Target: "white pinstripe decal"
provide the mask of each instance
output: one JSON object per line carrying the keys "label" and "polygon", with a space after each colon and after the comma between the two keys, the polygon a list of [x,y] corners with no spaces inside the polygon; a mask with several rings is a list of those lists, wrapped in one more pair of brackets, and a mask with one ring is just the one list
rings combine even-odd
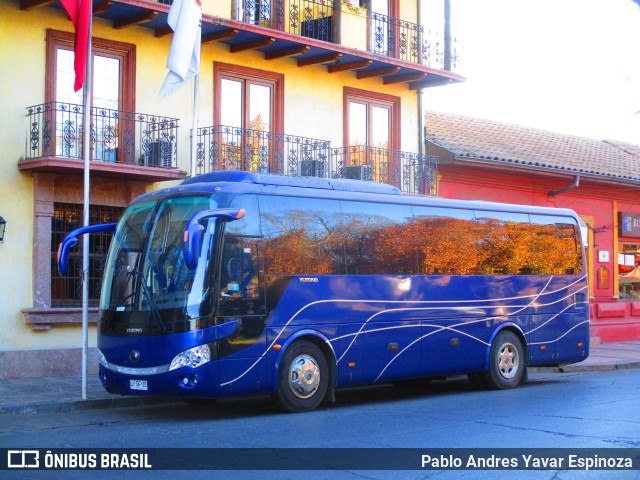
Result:
{"label": "white pinstripe decal", "polygon": [[[584,286],[562,298],[549,303],[536,304],[539,297],[548,296],[563,291],[567,291],[573,286],[585,280],[586,274],[572,283],[556,290],[545,292],[554,277],[550,277],[542,289],[537,294],[490,299],[468,300],[420,300],[416,301],[408,300],[357,300],[337,299],[319,300],[306,304],[291,316],[262,354],[244,372],[233,379],[220,384],[221,388],[239,380],[249,373],[267,354],[280,338],[287,327],[304,311],[313,306],[326,303],[390,304],[414,304],[418,305],[459,304],[473,303],[475,306],[445,307],[449,310],[461,312],[476,310],[480,308],[490,309],[494,308],[517,309],[508,316],[517,315],[528,308],[554,305],[563,301],[588,288]],[[408,307],[382,310],[375,313],[365,321],[357,332],[333,338],[328,341],[332,342],[353,336],[353,339],[337,361],[340,362],[353,345],[358,335],[401,328],[411,328],[423,326],[432,326],[437,329],[416,339],[395,355],[383,369],[373,383],[375,383],[395,360],[412,346],[424,338],[446,330],[451,330],[487,345],[489,343],[455,328],[504,317],[504,315],[491,317],[485,317],[467,322],[463,322],[450,326],[423,324],[396,326],[363,331],[366,325],[375,318],[385,313],[405,311],[423,311],[438,310],[443,307],[433,306],[429,307]],[[501,302],[525,299],[531,299],[529,303],[524,305],[505,305],[500,303],[492,305],[476,305],[489,302]],[[578,305],[573,303],[537,327],[526,332],[528,334],[541,328],[568,309]],[[531,344],[550,343],[558,341],[580,325],[590,322],[588,320],[576,325],[559,337],[553,340]]]}

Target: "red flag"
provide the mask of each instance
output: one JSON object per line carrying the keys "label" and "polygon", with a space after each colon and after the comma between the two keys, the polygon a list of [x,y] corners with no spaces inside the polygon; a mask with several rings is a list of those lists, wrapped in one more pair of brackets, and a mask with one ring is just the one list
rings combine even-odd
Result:
{"label": "red flag", "polygon": [[80,90],[84,84],[89,36],[89,28],[91,20],[91,14],[92,0],[61,0],[62,4],[69,16],[74,26],[75,31],[74,54],[74,64],[75,76],[74,91]]}

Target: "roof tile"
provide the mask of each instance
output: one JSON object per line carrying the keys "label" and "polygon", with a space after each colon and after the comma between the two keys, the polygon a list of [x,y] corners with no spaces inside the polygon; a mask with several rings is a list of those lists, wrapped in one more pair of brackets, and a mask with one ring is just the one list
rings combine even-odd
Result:
{"label": "roof tile", "polygon": [[459,159],[477,160],[500,164],[505,164],[576,173],[590,177],[636,183],[640,183],[640,146],[625,142],[610,140],[603,141],[553,132],[496,121],[438,112],[429,111],[425,113],[426,140],[451,152]]}

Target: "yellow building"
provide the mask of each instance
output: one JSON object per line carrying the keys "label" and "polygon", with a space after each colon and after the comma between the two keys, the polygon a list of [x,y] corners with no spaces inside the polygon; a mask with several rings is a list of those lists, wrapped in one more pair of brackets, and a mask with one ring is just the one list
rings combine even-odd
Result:
{"label": "yellow building", "polygon": [[[406,191],[427,193],[435,191],[434,158],[422,155],[420,90],[464,80],[444,67],[443,48],[420,27],[418,19],[425,17],[420,0],[204,0],[195,150],[192,156],[191,133],[194,122],[194,81],[161,100],[158,94],[167,72],[165,65],[172,38],[167,19],[171,1],[117,0],[93,2],[93,57],[91,129],[91,224],[117,220],[122,209],[136,196],[170,182],[214,170],[237,169],[293,175],[366,179],[395,184]],[[81,339],[81,257],[72,258],[69,277],[60,277],[55,266],[56,246],[67,232],[83,223],[83,140],[81,92],[73,93],[73,26],[58,0],[0,0],[0,76],[3,110],[0,122],[0,215],[7,221],[4,242],[0,244],[0,378],[74,373],[80,371]],[[91,236],[90,321],[94,329],[103,263],[109,237]],[[92,330],[89,338],[92,347],[96,336]]]}

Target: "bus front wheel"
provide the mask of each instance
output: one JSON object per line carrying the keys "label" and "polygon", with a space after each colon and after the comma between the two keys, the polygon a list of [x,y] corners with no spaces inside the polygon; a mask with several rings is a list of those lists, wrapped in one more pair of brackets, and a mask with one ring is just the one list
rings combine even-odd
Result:
{"label": "bus front wheel", "polygon": [[504,330],[498,334],[493,343],[490,352],[490,360],[489,369],[481,374],[485,384],[488,388],[495,389],[508,389],[516,387],[522,379],[525,368],[525,361],[524,350],[521,342],[517,335],[510,331]]}
{"label": "bus front wheel", "polygon": [[315,409],[322,401],[327,391],[329,378],[329,371],[326,358],[318,346],[311,342],[303,340],[295,341],[285,352],[279,367],[276,401],[280,408],[289,412],[303,412]]}

